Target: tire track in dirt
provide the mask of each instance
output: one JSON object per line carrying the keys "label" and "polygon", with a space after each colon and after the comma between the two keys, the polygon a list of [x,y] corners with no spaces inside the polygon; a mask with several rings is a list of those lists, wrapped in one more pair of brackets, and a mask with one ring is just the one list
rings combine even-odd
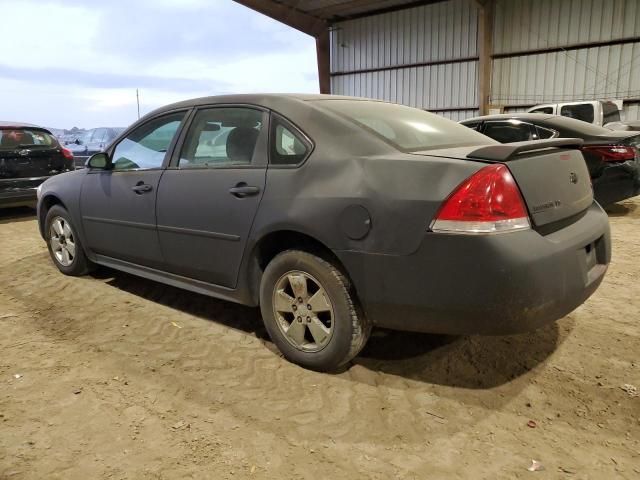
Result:
{"label": "tire track in dirt", "polygon": [[[20,454],[20,465],[28,465],[41,478],[55,471],[69,478],[97,478],[111,474],[134,478],[175,478],[214,472],[217,478],[230,478],[258,463],[256,472],[267,478],[376,478],[442,476],[510,478],[536,453],[548,464],[569,460],[573,467],[610,477],[619,473],[609,457],[629,466],[638,450],[639,427],[625,420],[637,418],[637,412],[613,379],[600,388],[591,375],[606,372],[608,362],[627,371],[626,380],[633,383],[638,373],[630,364],[639,327],[628,320],[618,321],[601,295],[553,327],[524,336],[456,339],[377,331],[366,350],[347,371],[334,375],[317,374],[292,365],[280,357],[266,338],[258,312],[109,270],[99,270],[93,277],[67,278],[56,272],[31,221],[0,225],[0,238],[25,238],[26,247],[12,244],[0,254],[0,305],[19,316],[3,320],[0,347],[20,340],[36,342],[15,352],[24,366],[33,361],[33,375],[52,376],[56,380],[39,392],[34,384],[12,382],[12,387],[32,388],[32,394],[0,393],[0,412],[10,409],[25,416],[22,438],[33,436],[57,453],[49,463],[13,441],[21,425],[13,419],[0,435],[0,478],[9,465],[3,450]],[[628,303],[639,291],[619,288],[626,273],[634,275],[630,255],[613,264],[602,293]],[[86,402],[76,407],[85,424],[71,432],[62,420],[72,400]],[[67,399],[73,382],[82,384],[84,393],[58,404],[58,396]],[[0,361],[0,374],[6,378],[16,367],[12,360]],[[37,405],[44,392],[54,401],[29,414],[29,405]],[[633,226],[624,216],[623,233],[613,233],[619,244]],[[135,453],[137,461],[119,460],[122,448]],[[529,417],[535,417],[542,428],[532,431],[525,426]],[[600,347],[620,344],[605,358]],[[135,436],[147,441],[145,448],[136,448]]]}

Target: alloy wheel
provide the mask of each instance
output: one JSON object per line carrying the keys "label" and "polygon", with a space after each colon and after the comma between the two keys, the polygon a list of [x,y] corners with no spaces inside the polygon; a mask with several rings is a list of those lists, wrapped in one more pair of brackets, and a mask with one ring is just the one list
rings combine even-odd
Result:
{"label": "alloy wheel", "polygon": [[334,309],[327,293],[318,280],[308,273],[300,271],[291,271],[284,274],[276,283],[273,294],[273,308],[277,325],[289,343],[298,349],[305,352],[317,352],[326,347],[332,337],[334,329]]}
{"label": "alloy wheel", "polygon": [[71,266],[76,256],[76,250],[75,237],[70,225],[64,218],[58,216],[58,217],[53,218],[50,228],[50,245],[54,257],[59,264],[65,267]]}

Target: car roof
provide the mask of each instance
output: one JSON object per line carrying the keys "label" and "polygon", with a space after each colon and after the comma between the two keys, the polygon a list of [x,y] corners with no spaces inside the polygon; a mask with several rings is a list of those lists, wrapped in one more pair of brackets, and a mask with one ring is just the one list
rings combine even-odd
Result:
{"label": "car roof", "polygon": [[460,123],[464,123],[474,121],[498,120],[503,119],[532,120],[530,121],[541,120],[547,120],[558,116],[557,115],[536,113],[512,113],[510,114],[499,114],[480,116],[467,119],[461,121]]}
{"label": "car roof", "polygon": [[43,127],[33,124],[26,123],[22,122],[2,121],[0,121],[0,128],[37,128],[42,130],[46,130],[48,132],[49,130]]}
{"label": "car roof", "polygon": [[267,106],[276,109],[281,108],[285,108],[293,103],[299,104],[305,102],[327,100],[343,100],[383,102],[380,100],[348,96],[320,94],[288,93],[257,93],[253,94],[241,94],[225,95],[202,97],[181,101],[161,107],[148,114],[148,116],[155,115],[163,112],[181,108],[188,108],[212,104],[250,104]]}

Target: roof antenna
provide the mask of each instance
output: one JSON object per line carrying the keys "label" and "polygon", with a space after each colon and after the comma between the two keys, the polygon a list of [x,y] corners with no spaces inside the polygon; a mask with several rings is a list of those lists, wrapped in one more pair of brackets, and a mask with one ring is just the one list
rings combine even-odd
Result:
{"label": "roof antenna", "polygon": [[137,107],[137,111],[138,119],[140,119],[140,108],[139,93],[138,89],[136,89],[136,93]]}

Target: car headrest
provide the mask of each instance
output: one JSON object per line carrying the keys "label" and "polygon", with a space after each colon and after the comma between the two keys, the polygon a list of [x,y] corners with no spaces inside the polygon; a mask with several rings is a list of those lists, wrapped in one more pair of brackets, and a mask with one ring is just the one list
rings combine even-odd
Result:
{"label": "car headrest", "polygon": [[251,127],[235,127],[228,135],[226,147],[227,156],[230,161],[235,162],[250,163],[252,158],[256,143],[260,132],[256,129]]}

